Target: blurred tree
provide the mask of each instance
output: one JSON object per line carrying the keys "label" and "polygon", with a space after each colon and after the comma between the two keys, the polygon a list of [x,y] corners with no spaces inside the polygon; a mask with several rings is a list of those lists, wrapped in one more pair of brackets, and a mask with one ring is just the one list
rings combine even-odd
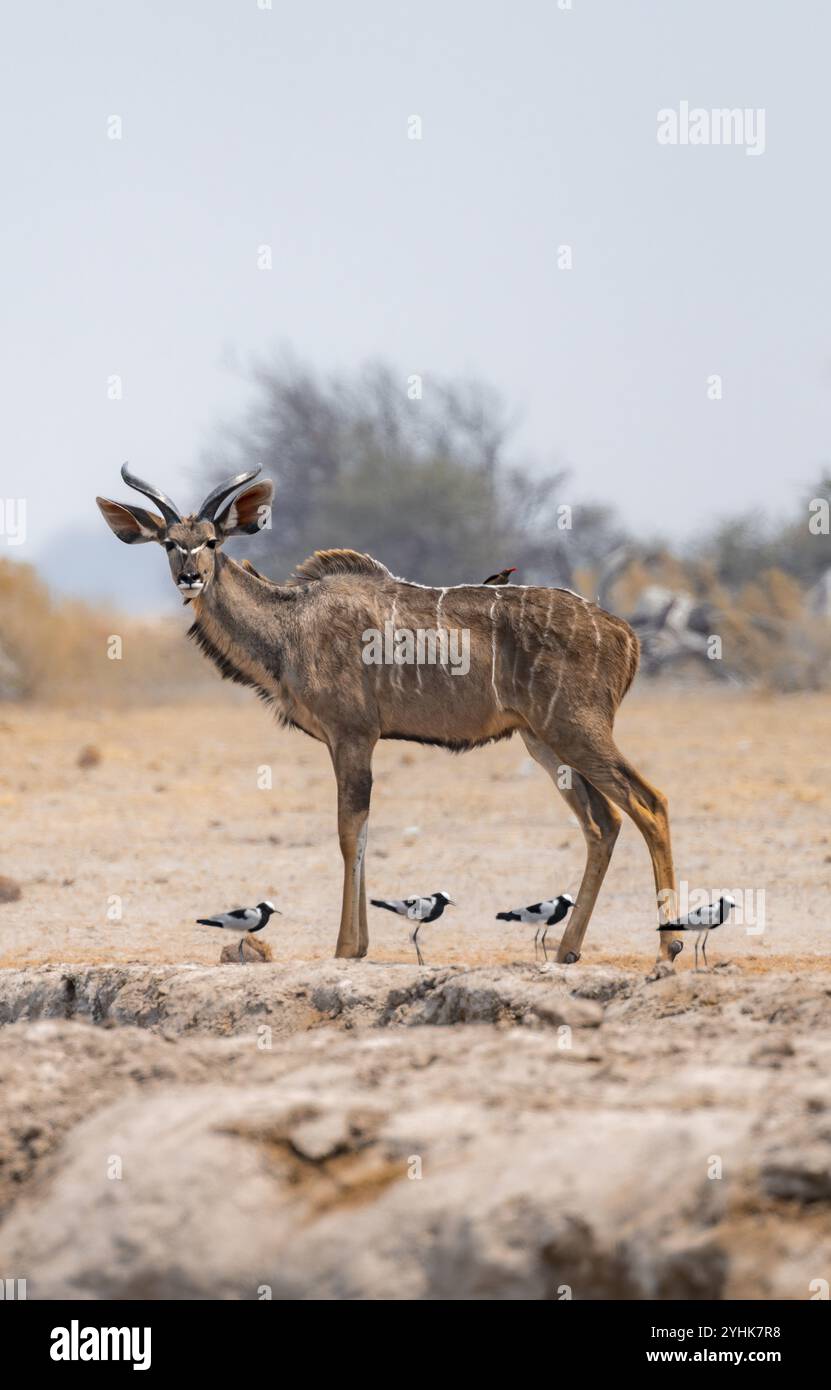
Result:
{"label": "blurred tree", "polygon": [[484,384],[428,382],[420,399],[409,399],[405,381],[385,365],[373,364],[349,376],[323,377],[285,357],[254,370],[255,402],[240,427],[227,432],[203,462],[212,480],[256,460],[277,483],[272,526],[247,553],[273,577],[282,577],[313,549],[343,546],[371,552],[397,573],[425,583],[477,582],[503,565],[517,565],[519,581],[573,585],[578,565],[592,566],[622,536],[609,509],[574,505],[572,529],[560,526],[566,472],[533,473],[508,452],[514,426],[499,395]]}
{"label": "blurred tree", "polygon": [[715,529],[708,551],[719,579],[733,588],[752,580],[765,571],[778,569],[805,585],[812,585],[831,568],[831,536],[809,530],[809,504],[813,499],[822,498],[831,501],[831,473],[825,471],[813,488],[809,489],[792,516],[783,522],[770,519],[759,513],[748,513],[723,520]]}

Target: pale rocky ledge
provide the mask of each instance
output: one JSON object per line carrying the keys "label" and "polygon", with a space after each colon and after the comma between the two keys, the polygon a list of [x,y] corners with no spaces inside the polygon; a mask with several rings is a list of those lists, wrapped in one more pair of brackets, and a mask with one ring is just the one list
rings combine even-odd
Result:
{"label": "pale rocky ledge", "polygon": [[30,1298],[237,1298],[444,1299],[811,1298],[811,1281],[828,1279],[831,1244],[831,981],[827,974],[682,973],[656,981],[611,967],[457,969],[335,961],[250,967],[48,966],[0,973],[0,1267],[25,1273]]}

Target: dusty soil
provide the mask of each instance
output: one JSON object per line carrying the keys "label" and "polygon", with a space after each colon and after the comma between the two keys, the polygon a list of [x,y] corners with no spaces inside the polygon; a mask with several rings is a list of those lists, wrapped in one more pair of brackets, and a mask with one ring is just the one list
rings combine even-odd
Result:
{"label": "dusty soil", "polygon": [[[0,904],[0,966],[49,962],[217,962],[221,942],[193,919],[208,912],[272,896],[283,911],[265,933],[277,959],[325,959],[333,951],[339,913],[340,877],[333,779],[326,750],[298,733],[278,731],[269,712],[245,692],[235,699],[135,711],[70,713],[5,707],[0,723],[4,752],[0,774],[1,871],[22,884],[21,900]],[[618,742],[644,774],[669,796],[677,870],[693,889],[740,891],[752,912],[764,892],[764,932],[748,932],[758,921],[732,923],[710,940],[712,961],[734,959],[750,970],[830,966],[831,798],[826,753],[831,703],[826,695],[768,698],[727,691],[652,691],[642,685],[625,701],[618,720]],[[577,887],[584,859],[582,837],[560,797],[517,740],[460,756],[396,742],[378,745],[367,879],[372,895],[395,896],[444,888],[463,905],[448,912],[423,945],[429,963],[475,964],[526,961],[534,954],[527,929],[494,922],[494,912]],[[584,948],[583,961],[645,966],[654,955],[654,913],[651,871],[645,846],[634,827],[626,822]],[[371,959],[409,960],[406,927],[372,909]],[[271,769],[272,787],[260,789],[264,768]]]}
{"label": "dusty soil", "polygon": [[[0,1267],[26,1271],[30,1297],[274,1298],[809,1298],[831,1275],[831,1131],[827,1077],[831,1060],[831,818],[824,760],[830,702],[822,696],[771,700],[724,692],[640,692],[625,703],[618,726],[619,744],[670,800],[678,874],[695,890],[731,891],[754,911],[711,937],[712,974],[692,972],[690,950],[666,979],[646,980],[655,952],[653,884],[645,845],[626,824],[578,966],[535,966],[529,931],[495,922],[495,911],[577,886],[583,862],[582,836],[550,784],[517,741],[461,757],[396,743],[378,747],[368,866],[370,892],[384,896],[445,888],[460,902],[425,939],[426,969],[412,962],[405,925],[374,912],[368,960],[333,962],[341,890],[334,787],[326,751],[300,735],[283,733],[252,698],[126,712],[3,711],[1,872],[21,888],[0,904]],[[216,965],[226,938],[194,924],[197,915],[268,896],[283,909],[265,934],[271,962]]]}
{"label": "dusty soil", "polygon": [[0,1239],[1,1267],[27,1273],[29,1298],[263,1298],[414,1299],[810,1299],[831,1275],[831,1133],[827,1080],[831,1051],[831,989],[824,973],[745,975],[736,965],[647,982],[641,973],[597,966],[458,969],[330,962],[247,967],[45,967],[0,973]]}

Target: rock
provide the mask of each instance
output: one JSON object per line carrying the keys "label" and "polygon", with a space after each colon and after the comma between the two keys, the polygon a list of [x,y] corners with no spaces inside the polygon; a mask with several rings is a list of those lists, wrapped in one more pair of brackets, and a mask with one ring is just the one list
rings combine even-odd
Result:
{"label": "rock", "polygon": [[[509,1025],[597,1027],[603,1010],[596,1002],[572,998],[563,981],[548,979],[532,966],[464,970],[453,966],[425,970],[415,965],[335,961],[316,964],[271,963],[260,957],[266,970],[216,973],[220,967],[130,965],[93,967],[47,966],[0,972],[0,1024],[43,1017],[106,1020],[181,1033],[195,1031],[223,1035],[249,1032],[264,1020],[284,1036],[319,1024],[323,1019],[338,1020],[342,1026],[441,1025],[479,1021]],[[253,961],[260,942],[250,936],[243,938],[246,958]],[[223,948],[224,961],[238,960],[238,940]]]}
{"label": "rock", "polygon": [[6,903],[18,901],[22,895],[22,890],[20,885],[17,881],[10,877],[5,875],[0,875],[0,903]]}
{"label": "rock", "polygon": [[77,763],[78,767],[84,769],[89,769],[99,765],[102,760],[102,755],[100,750],[96,745],[88,744],[83,747],[78,754]]}
{"label": "rock", "polygon": [[771,1196],[795,1200],[802,1203],[831,1201],[831,1169],[829,1165],[829,1153],[827,1147],[813,1149],[792,1157],[785,1156],[779,1160],[767,1162],[762,1171],[762,1181],[764,1189]]}
{"label": "rock", "polygon": [[677,975],[648,984],[641,972],[585,965],[462,969],[345,961],[283,962],[255,971],[194,967],[48,967],[0,972],[0,1269],[26,1269],[29,1298],[258,1298],[264,1285],[285,1299],[552,1299],[671,1299],[805,1299],[826,1268],[831,1130],[824,1080],[831,1044],[827,974]]}
{"label": "rock", "polygon": [[752,1052],[752,1060],[760,1065],[778,1069],[782,1066],[784,1061],[795,1056],[795,1049],[789,1038],[767,1038]]}
{"label": "rock", "polygon": [[605,1003],[614,998],[631,996],[640,982],[629,972],[611,967],[594,967],[582,968],[551,963],[541,968],[543,973],[567,986],[573,997]]}
{"label": "rock", "polygon": [[230,1056],[224,1043],[207,1052],[198,1042],[172,1047],[170,1042],[149,1033],[127,1028],[103,1030],[84,1024],[43,1020],[0,1030],[0,1065],[3,1081],[0,1109],[0,1212],[16,1197],[42,1161],[55,1150],[67,1133],[93,1110],[143,1086],[178,1080],[179,1084],[205,1079],[228,1070]]}
{"label": "rock", "polygon": [[270,945],[259,937],[248,934],[242,938],[242,948],[243,962],[240,961],[240,945],[239,940],[227,942],[223,947],[220,957],[220,964],[262,963],[273,961],[273,955]]}
{"label": "rock", "polygon": [[[722,1291],[728,1257],[717,1236],[686,1228],[704,1178],[699,1156],[712,1143],[706,1127],[675,1116],[608,1111],[592,1116],[590,1145],[584,1117],[512,1101],[509,1074],[517,1064],[507,1055],[502,1065],[502,1122],[496,1125],[493,1106],[464,1094],[463,1075],[452,1094],[416,1105],[402,1057],[368,1102],[345,1062],[306,1064],[288,1085],[165,1087],[144,1098],[123,1098],[80,1124],[0,1228],[0,1265],[26,1268],[30,1298],[251,1298],[266,1284],[277,1299],[555,1299],[564,1283],[580,1298],[713,1297]],[[467,1073],[469,1053],[457,1053],[443,1084]],[[120,1160],[121,1180],[107,1181],[113,1158]],[[723,1114],[719,1132],[735,1134],[737,1126]],[[668,1218],[677,1210],[680,1227],[667,1238]]]}
{"label": "rock", "polygon": [[798,1202],[802,1204],[831,1202],[831,1125],[826,1119],[813,1118],[794,1127],[783,1144],[779,1135],[763,1158],[760,1167],[762,1188],[770,1196]]}
{"label": "rock", "polygon": [[443,1025],[472,1022],[538,1024],[550,1026],[597,1027],[602,1019],[602,1009],[597,1003],[573,998],[562,983],[558,988],[548,980],[535,977],[530,980],[521,979],[504,970],[481,969],[448,976],[409,1013],[408,1021]]}

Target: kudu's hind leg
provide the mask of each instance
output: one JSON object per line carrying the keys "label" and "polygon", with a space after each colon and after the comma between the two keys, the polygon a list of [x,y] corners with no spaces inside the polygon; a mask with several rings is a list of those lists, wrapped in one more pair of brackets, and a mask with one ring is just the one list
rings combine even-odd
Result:
{"label": "kudu's hind leg", "polygon": [[338,785],[338,833],[344,868],[342,908],[340,926],[335,955],[342,958],[359,958],[367,955],[368,945],[364,863],[372,782],[371,765],[372,746],[353,743],[333,748],[332,757]]}
{"label": "kudu's hind leg", "polygon": [[[677,915],[677,893],[671,846],[667,799],[646,781],[618,750],[611,737],[589,741],[583,731],[574,731],[574,737],[568,740],[572,763],[589,783],[632,818],[645,839],[652,862],[657,898],[659,923],[671,922]],[[660,933],[658,961],[672,961],[683,948],[683,942],[677,934],[665,930]]]}
{"label": "kudu's hind leg", "polygon": [[570,768],[572,785],[569,789],[559,785],[559,776],[564,765],[551,748],[534,735],[524,731],[522,736],[530,754],[546,771],[578,820],[586,843],[586,862],[576,901],[558,947],[557,961],[570,964],[579,959],[582,942],[609,864],[622,821],[620,811],[578,773]]}

